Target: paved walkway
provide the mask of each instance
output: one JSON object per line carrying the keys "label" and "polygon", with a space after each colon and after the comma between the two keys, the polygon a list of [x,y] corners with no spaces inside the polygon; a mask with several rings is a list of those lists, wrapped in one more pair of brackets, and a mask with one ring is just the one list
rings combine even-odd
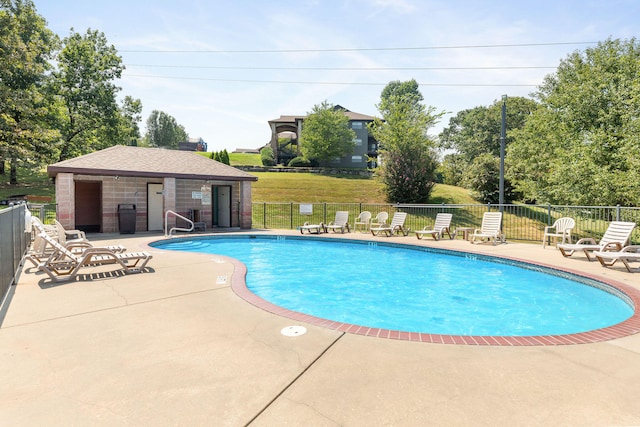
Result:
{"label": "paved walkway", "polygon": [[[123,276],[94,273],[72,283],[49,285],[42,274],[26,267],[13,291],[0,330],[0,425],[15,426],[244,426],[426,426],[520,426],[535,425],[592,426],[640,424],[640,334],[589,345],[502,347],[435,344],[366,337],[306,324],[307,334],[294,337],[283,336],[280,331],[296,322],[259,309],[235,295],[230,286],[234,265],[209,255],[170,252],[147,247],[148,242],[160,239],[161,235],[139,234],[135,235],[94,235],[92,240],[105,244],[123,243],[129,250],[149,250],[154,256],[147,273]],[[473,245],[461,240],[419,241],[412,236],[388,238],[352,233],[348,237],[412,243],[532,259],[608,277],[639,288],[640,274],[629,274],[620,267],[606,269],[581,257],[565,259],[556,250],[531,244]]]}

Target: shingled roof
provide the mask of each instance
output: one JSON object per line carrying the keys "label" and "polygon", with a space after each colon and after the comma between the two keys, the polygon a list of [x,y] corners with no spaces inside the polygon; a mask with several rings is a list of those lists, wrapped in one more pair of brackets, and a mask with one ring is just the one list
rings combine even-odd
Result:
{"label": "shingled roof", "polygon": [[257,181],[257,177],[243,171],[192,152],[155,148],[134,147],[117,145],[109,148],[53,164],[48,166],[47,170],[49,177],[54,177],[59,173],[69,173],[91,175],[110,175],[144,177],[171,177],[183,179],[195,179],[237,181]]}
{"label": "shingled roof", "polygon": [[[337,105],[332,108],[336,109],[343,110],[345,115],[351,120],[374,121],[375,117],[364,114],[353,112],[339,105]],[[304,115],[282,115],[277,119],[269,120],[268,123],[294,123],[298,120],[303,120],[308,116]]]}

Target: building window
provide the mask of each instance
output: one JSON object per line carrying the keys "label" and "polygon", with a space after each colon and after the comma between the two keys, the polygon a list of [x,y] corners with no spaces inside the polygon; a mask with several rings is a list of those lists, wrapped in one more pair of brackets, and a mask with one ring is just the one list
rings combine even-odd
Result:
{"label": "building window", "polygon": [[361,155],[355,155],[353,156],[352,157],[352,163],[362,163],[362,161],[363,159]]}
{"label": "building window", "polygon": [[354,129],[363,129],[363,123],[359,121],[353,121],[351,124],[351,128]]}
{"label": "building window", "polygon": [[336,157],[330,160],[332,161],[329,162],[334,163],[340,163],[340,157]]}
{"label": "building window", "polygon": [[360,138],[356,138],[352,141],[354,141],[356,146],[362,146],[362,139]]}

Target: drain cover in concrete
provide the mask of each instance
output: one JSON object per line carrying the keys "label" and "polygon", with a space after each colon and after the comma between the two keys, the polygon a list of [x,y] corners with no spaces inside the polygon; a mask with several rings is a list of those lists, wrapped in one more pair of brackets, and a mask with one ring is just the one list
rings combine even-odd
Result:
{"label": "drain cover in concrete", "polygon": [[301,326],[293,325],[295,326],[288,326],[284,328],[281,330],[281,334],[285,336],[297,336],[305,334],[307,330],[306,329],[305,327]]}

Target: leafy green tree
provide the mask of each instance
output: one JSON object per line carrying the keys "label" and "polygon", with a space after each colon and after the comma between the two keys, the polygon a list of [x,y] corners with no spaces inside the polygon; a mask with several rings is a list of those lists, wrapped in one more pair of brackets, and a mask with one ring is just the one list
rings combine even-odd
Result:
{"label": "leafy green tree", "polygon": [[62,142],[60,149],[59,160],[63,160],[112,145],[117,142],[104,139],[105,134],[114,136],[113,129],[121,125],[121,113],[116,98],[120,88],[113,84],[114,80],[119,79],[124,68],[121,58],[113,45],[109,45],[104,34],[90,29],[83,35],[76,33],[72,29],[70,35],[63,40],[63,47],[58,56],[58,67],[54,74],[53,88],[60,101],[63,118],[60,127]]}
{"label": "leafy green tree", "polygon": [[46,88],[48,73],[51,68],[50,62],[59,39],[46,27],[46,21],[38,14],[32,1],[28,0],[0,0],[0,161],[4,167],[5,159],[10,161],[10,184],[17,184],[17,163],[38,164],[50,156],[58,133],[51,124],[51,97]]}
{"label": "leafy green tree", "polygon": [[[419,90],[419,85],[414,78],[403,82],[398,80],[389,82],[385,87],[381,93],[381,100],[388,100],[394,97],[404,98],[415,107],[418,108],[420,104],[424,99],[423,96]],[[385,108],[381,103],[380,107]],[[384,114],[384,110],[379,112]]]}
{"label": "leafy green tree", "polygon": [[583,51],[574,52],[561,62],[556,72],[547,76],[536,94],[541,106],[533,112],[523,129],[511,133],[514,141],[508,148],[508,173],[515,185],[527,198],[541,202],[561,204],[637,206],[640,202],[640,180],[636,179],[640,158],[640,79],[640,43],[634,38],[629,40],[609,39]]}
{"label": "leafy green tree", "polygon": [[[477,180],[458,180],[461,176],[459,171],[468,169],[482,157],[483,161],[488,166],[488,159],[483,157],[486,154],[493,156],[499,165],[500,151],[500,140],[502,116],[502,99],[489,106],[480,106],[462,111],[450,119],[449,126],[445,128],[439,136],[439,146],[444,149],[454,150],[456,158],[448,157],[441,167],[446,183],[452,183],[456,181],[465,185],[472,190],[485,202],[494,202],[491,193],[499,194],[499,178],[496,182],[491,180],[481,183]],[[537,108],[536,102],[531,99],[520,97],[507,98],[506,118],[507,134],[505,146],[510,146],[512,139],[510,135],[514,131],[523,127],[533,111]],[[513,192],[507,198],[507,189],[505,184],[505,202],[512,201]],[[495,184],[495,189],[488,189],[484,187],[492,182]]]}
{"label": "leafy green tree", "polygon": [[354,140],[356,136],[355,132],[349,127],[349,120],[342,109],[337,108],[325,101],[318,105],[315,105],[311,111],[304,120],[300,137],[301,151],[305,158],[310,160],[315,159],[321,162],[326,162],[337,157],[341,157],[352,153],[355,146]]}
{"label": "leafy green tree", "polygon": [[377,107],[383,118],[376,118],[369,126],[370,131],[379,143],[379,154],[380,170],[388,201],[402,203],[427,203],[434,184],[436,164],[435,143],[428,134],[428,129],[432,127],[444,113],[435,113],[435,107],[426,107],[420,103],[422,96],[415,85],[410,83],[403,85],[398,82],[392,82],[382,91],[380,103]]}
{"label": "leafy green tree", "polygon": [[125,145],[138,146],[141,138],[140,128],[138,124],[141,120],[142,104],[139,99],[135,99],[126,95],[118,109],[118,113],[115,117],[115,121],[106,123],[102,128],[98,129],[97,134],[99,139],[107,142],[106,146],[115,145]]}
{"label": "leafy green tree", "polygon": [[444,184],[456,186],[461,186],[464,173],[467,168],[467,162],[463,160],[460,154],[456,153],[450,153],[445,155],[443,160],[438,168],[439,171],[442,175]]}
{"label": "leafy green tree", "polygon": [[[464,187],[472,190],[476,199],[484,203],[491,203],[495,204],[499,203],[500,159],[488,153],[483,153],[476,158],[466,169],[463,176]],[[508,180],[505,180],[505,194],[504,192],[505,203],[511,202],[514,198],[511,185]]]}
{"label": "leafy green tree", "polygon": [[[502,115],[502,100],[498,100],[489,106],[480,106],[458,112],[456,116],[450,119],[449,124],[439,135],[439,144],[441,148],[455,150],[468,165],[481,154],[488,153],[500,157],[500,139]],[[531,113],[536,107],[536,101],[521,97],[507,98],[506,120],[508,132],[517,129],[522,128]],[[509,133],[507,133],[506,145],[510,145],[511,139]]]}
{"label": "leafy green tree", "polygon": [[179,143],[188,140],[188,135],[182,125],[178,124],[175,118],[165,112],[153,110],[147,120],[146,125],[147,130],[145,137],[150,147],[164,147],[173,149],[177,149]]}

